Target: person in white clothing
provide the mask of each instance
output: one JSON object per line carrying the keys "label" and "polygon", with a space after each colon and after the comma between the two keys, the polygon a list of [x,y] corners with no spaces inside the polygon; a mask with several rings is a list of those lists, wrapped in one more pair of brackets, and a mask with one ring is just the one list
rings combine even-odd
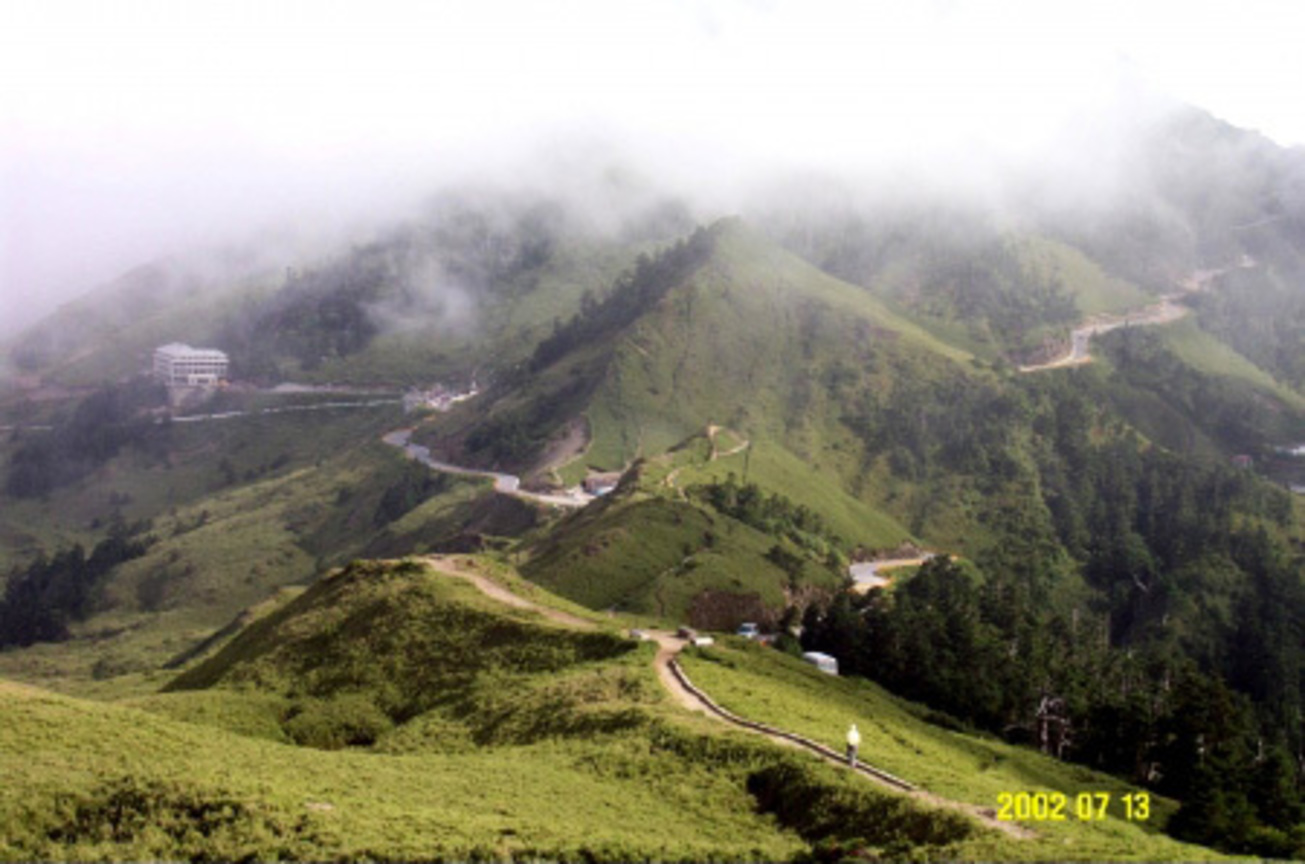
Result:
{"label": "person in white clothing", "polygon": [[847,758],[850,767],[855,768],[857,764],[858,749],[861,741],[860,734],[857,728],[856,724],[852,723],[846,735],[847,746]]}

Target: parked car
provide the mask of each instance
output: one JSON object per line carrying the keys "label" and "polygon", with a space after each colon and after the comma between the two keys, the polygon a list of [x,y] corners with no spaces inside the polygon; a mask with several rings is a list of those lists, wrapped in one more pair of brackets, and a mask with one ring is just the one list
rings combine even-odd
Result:
{"label": "parked car", "polygon": [[677,631],[677,636],[686,639],[692,639],[697,636],[697,631],[687,626],[681,626]]}
{"label": "parked car", "polygon": [[706,647],[714,644],[714,639],[710,636],[705,636],[699,635],[691,638],[690,643],[697,647]]}
{"label": "parked car", "polygon": [[645,630],[636,628],[629,631],[629,637],[643,641],[649,640],[653,637]]}
{"label": "parked car", "polygon": [[758,624],[751,622],[744,622],[737,628],[736,635],[749,639],[755,639],[760,636],[760,630]]}

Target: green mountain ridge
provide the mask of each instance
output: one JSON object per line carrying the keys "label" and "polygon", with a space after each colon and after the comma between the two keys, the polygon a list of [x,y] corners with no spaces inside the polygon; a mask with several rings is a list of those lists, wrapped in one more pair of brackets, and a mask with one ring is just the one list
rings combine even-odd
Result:
{"label": "green mountain ridge", "polygon": [[[1184,858],[1206,853],[1155,832],[1233,852],[1290,858],[1305,849],[1300,776],[1305,505],[1282,486],[1305,434],[1299,343],[1305,258],[1292,158],[1190,116],[1152,187],[1079,223],[1033,206],[1010,221],[944,207],[869,217],[850,209],[780,224],[760,212],[694,230],[673,214],[636,230],[597,231],[534,197],[466,200],[285,274],[242,271],[209,285],[163,265],[139,270],[18,338],[7,355],[21,374],[0,388],[0,424],[53,427],[0,433],[3,622],[36,610],[65,624],[66,642],[0,632],[0,675],[122,705],[89,703],[0,684],[0,696],[23,720],[0,738],[19,791],[0,795],[0,857],[166,857],[203,855],[205,832],[220,856],[780,859],[868,848],[889,857]],[[726,632],[745,619],[785,630],[781,647],[828,651],[860,682],[828,682],[790,658],[737,644],[685,657],[685,668],[733,710],[836,744],[847,714],[874,728],[896,769],[981,807],[1006,783],[1065,791],[1151,789],[1164,816],[1151,825],[1067,826],[1025,846],[974,834],[818,771],[814,776],[666,705],[644,648],[615,634],[618,627],[690,624]],[[476,380],[482,392],[444,412],[402,416],[395,406],[166,424],[124,397],[153,345],[178,338],[228,348],[246,384],[294,380],[402,387]],[[561,596],[612,623],[600,634],[567,633],[404,565],[349,562],[473,549],[494,577]],[[1188,300],[1193,312],[1172,325],[1121,328],[1093,339],[1091,364],[1023,375],[1011,361],[1057,350],[1081,316],[1142,306],[1194,271],[1230,268]],[[570,511],[493,490],[489,481],[432,472],[378,439],[401,425],[447,462],[521,473],[528,489],[579,482],[590,470],[622,473],[617,490]],[[859,598],[845,591],[848,562],[910,544],[948,554]],[[104,571],[75,563],[127,525],[139,551]],[[210,404],[235,411],[332,398],[234,391]],[[578,787],[594,811],[574,818],[528,802]],[[839,813],[887,815],[887,830],[860,838],[832,827]],[[177,744],[158,769],[136,766],[145,745],[134,724]],[[1190,189],[1178,181],[1206,153],[1220,158]],[[460,770],[495,778],[481,794],[455,779]],[[112,402],[126,415],[98,426],[87,414]],[[24,829],[23,790],[37,790],[38,814]],[[786,776],[810,801],[773,798]],[[187,777],[185,749],[199,753],[203,776]],[[34,740],[41,759],[21,766]]]}

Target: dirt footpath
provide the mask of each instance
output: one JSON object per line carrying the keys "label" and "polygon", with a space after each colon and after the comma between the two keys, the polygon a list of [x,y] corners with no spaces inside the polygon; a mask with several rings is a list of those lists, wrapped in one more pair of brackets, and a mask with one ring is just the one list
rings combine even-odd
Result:
{"label": "dirt footpath", "polygon": [[511,592],[486,577],[479,574],[456,558],[440,556],[426,556],[423,561],[433,569],[445,574],[469,581],[484,594],[507,605],[517,608],[532,610],[555,622],[580,629],[593,630],[597,625],[590,621],[560,610],[534,603]]}

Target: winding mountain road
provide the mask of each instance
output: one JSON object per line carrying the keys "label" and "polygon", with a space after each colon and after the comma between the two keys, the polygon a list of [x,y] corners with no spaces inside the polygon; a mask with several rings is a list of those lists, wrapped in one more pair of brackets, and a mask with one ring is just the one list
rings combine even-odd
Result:
{"label": "winding mountain road", "polygon": [[434,459],[426,446],[411,443],[412,428],[402,428],[390,432],[381,437],[383,442],[403,450],[408,457],[436,471],[466,476],[492,478],[496,492],[526,500],[567,508],[581,508],[594,500],[594,496],[579,491],[562,495],[535,493],[521,489],[521,479],[515,475],[454,465]]}
{"label": "winding mountain road", "polygon": [[[835,765],[848,766],[845,757],[827,746],[787,731],[745,719],[723,708],[692,683],[675,658],[688,641],[664,629],[645,631],[657,645],[654,667],[658,680],[677,704],[688,710],[705,715],[763,737],[782,745],[806,750]],[[422,559],[432,571],[468,581],[488,596],[513,607],[532,610],[557,623],[585,630],[597,629],[595,622],[522,598],[475,571],[475,561],[448,556],[427,556]],[[854,770],[860,775],[880,785],[933,806],[962,812],[989,827],[1021,839],[1036,836],[1032,831],[1018,824],[998,820],[994,810],[941,797],[923,790],[874,766],[859,761]]]}
{"label": "winding mountain road", "polygon": [[387,398],[348,402],[326,402],[247,410],[237,410],[214,413],[171,416],[170,422],[176,424],[196,423],[247,417],[341,409],[370,408],[384,406],[396,406],[402,404],[401,400]]}
{"label": "winding mountain road", "polygon": [[1179,303],[1184,297],[1206,290],[1212,280],[1235,269],[1243,269],[1257,266],[1252,259],[1245,258],[1236,265],[1222,268],[1197,270],[1177,282],[1180,290],[1160,297],[1159,302],[1117,315],[1100,315],[1089,318],[1071,331],[1070,349],[1062,356],[1044,363],[1019,366],[1019,371],[1025,373],[1037,372],[1080,365],[1093,362],[1089,350],[1091,337],[1125,326],[1140,326],[1168,324],[1185,317],[1190,310]]}

